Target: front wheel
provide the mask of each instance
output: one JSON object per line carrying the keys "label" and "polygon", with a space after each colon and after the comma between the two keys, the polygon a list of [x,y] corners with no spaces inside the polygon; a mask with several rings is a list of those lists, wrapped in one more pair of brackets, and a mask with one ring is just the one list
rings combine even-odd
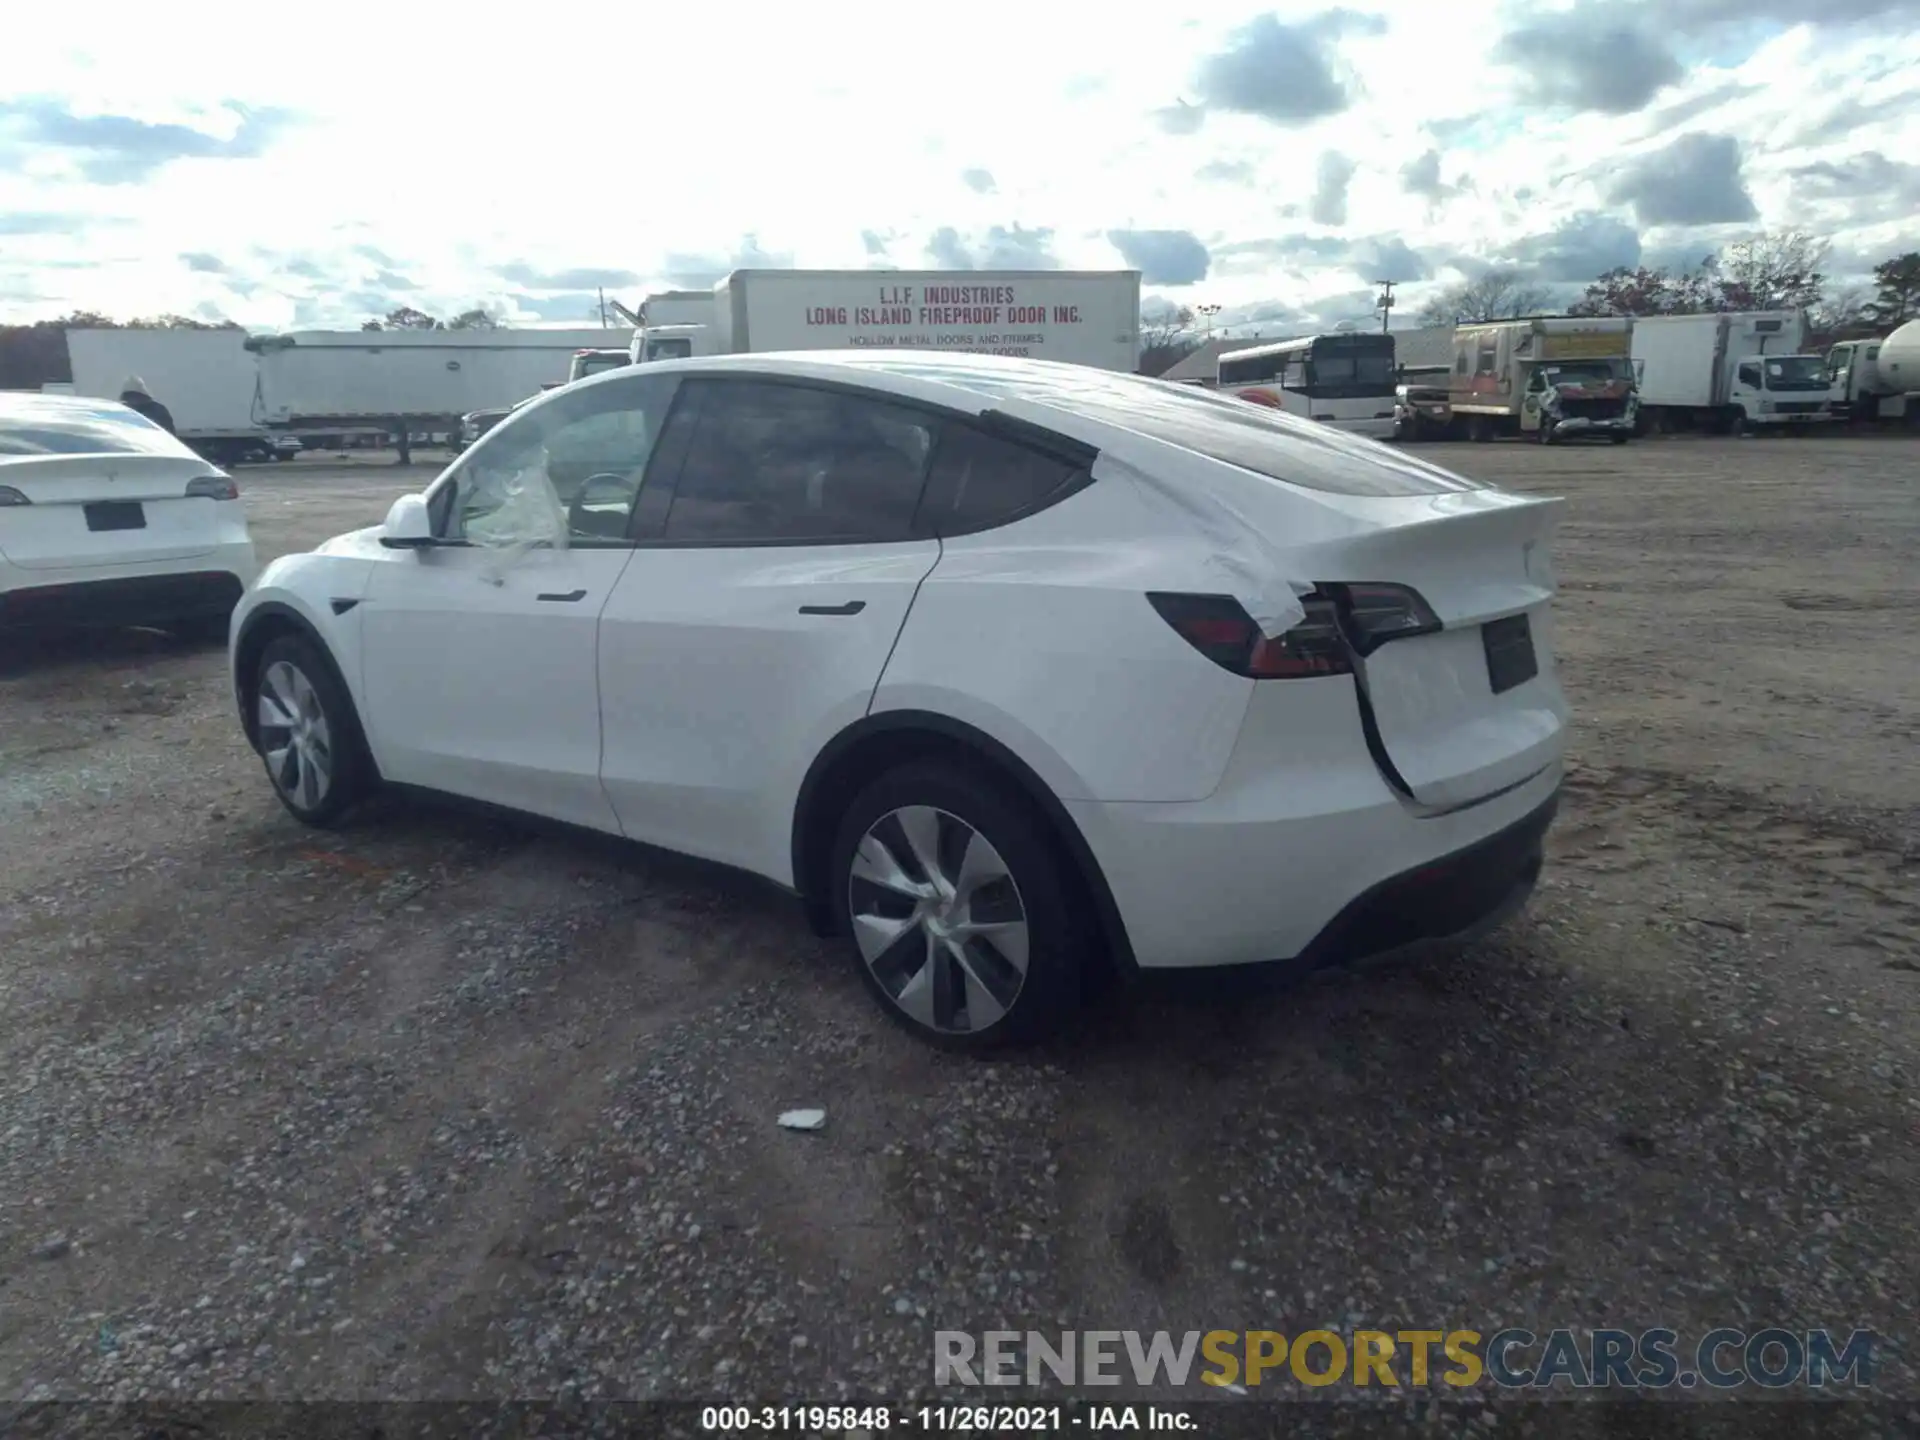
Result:
{"label": "front wheel", "polygon": [[1088,949],[1086,923],[1071,880],[1041,816],[1018,795],[987,776],[946,765],[913,764],[885,773],[852,801],[838,829],[829,872],[839,917],[864,983],[890,1017],[929,1043],[956,1050],[982,1050],[1040,1039],[1058,1026],[1079,1002]]}
{"label": "front wheel", "polygon": [[256,744],[277,797],[292,815],[306,824],[326,828],[337,824],[372,784],[372,768],[350,698],[314,646],[303,637],[288,635],[272,640],[262,654],[255,677]]}
{"label": "front wheel", "polygon": [[1750,438],[1753,432],[1745,412],[1741,410],[1734,413],[1727,423],[1726,433],[1732,438]]}
{"label": "front wheel", "polygon": [[1615,432],[1609,436],[1611,443],[1618,445],[1624,445],[1632,438],[1630,434],[1623,432]]}

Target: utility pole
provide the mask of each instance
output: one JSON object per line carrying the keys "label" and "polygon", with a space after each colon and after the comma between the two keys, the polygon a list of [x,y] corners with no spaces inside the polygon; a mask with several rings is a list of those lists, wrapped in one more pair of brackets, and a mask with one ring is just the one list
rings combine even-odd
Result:
{"label": "utility pole", "polygon": [[1393,280],[1380,280],[1375,282],[1382,288],[1376,307],[1381,313],[1382,332],[1389,331],[1391,312],[1394,305],[1393,290],[1397,282]]}

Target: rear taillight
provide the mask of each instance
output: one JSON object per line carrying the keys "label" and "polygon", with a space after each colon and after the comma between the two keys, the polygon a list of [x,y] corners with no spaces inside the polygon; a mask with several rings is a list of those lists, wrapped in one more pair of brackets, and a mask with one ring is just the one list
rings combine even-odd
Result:
{"label": "rear taillight", "polygon": [[1306,617],[1279,638],[1268,638],[1238,602],[1227,596],[1152,592],[1146,597],[1163,619],[1203,655],[1230,672],[1252,679],[1317,677],[1351,673],[1351,668],[1334,603],[1316,591],[1303,598]]}
{"label": "rear taillight", "polygon": [[237,499],[239,494],[237,484],[232,478],[223,476],[203,476],[190,481],[185,491],[187,498],[200,497],[226,501]]}
{"label": "rear taillight", "polygon": [[1359,653],[1365,655],[1392,639],[1436,632],[1442,628],[1438,618],[1418,592],[1404,586],[1374,582],[1327,584],[1320,587],[1339,604],[1347,632]]}
{"label": "rear taillight", "polygon": [[17,489],[9,486],[0,485],[0,507],[23,506],[32,504],[30,498]]}

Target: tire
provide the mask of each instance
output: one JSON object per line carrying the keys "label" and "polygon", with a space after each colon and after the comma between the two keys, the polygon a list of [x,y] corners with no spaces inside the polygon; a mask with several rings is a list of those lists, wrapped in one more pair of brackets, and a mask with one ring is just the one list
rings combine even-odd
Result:
{"label": "tire", "polygon": [[1554,443],[1552,425],[1544,415],[1540,418],[1540,422],[1536,434],[1536,440],[1543,445],[1550,445]]}
{"label": "tire", "polygon": [[[987,775],[947,764],[914,763],[886,772],[855,797],[840,821],[827,869],[837,919],[859,975],[884,1012],[918,1038],[944,1049],[978,1052],[1038,1041],[1055,1030],[1080,1004],[1091,946],[1085,907],[1041,816],[1018,793]],[[953,883],[971,873],[987,877],[961,889],[955,905]],[[994,927],[994,935],[952,933],[968,924]],[[1024,974],[1018,964],[1018,949],[1026,951]],[[955,946],[971,959],[961,964]]]}
{"label": "tire", "polygon": [[1753,432],[1744,411],[1738,411],[1727,421],[1726,434],[1732,438],[1751,438]]}
{"label": "tire", "polygon": [[[339,823],[355,803],[373,787],[374,772],[354,706],[331,668],[312,642],[302,636],[286,635],[269,642],[259,659],[254,692],[256,744],[276,796],[294,818],[314,827],[331,828]],[[308,725],[303,737],[291,735],[288,726],[270,723],[273,716],[295,714]]]}
{"label": "tire", "polygon": [[1612,433],[1609,437],[1612,444],[1619,445],[1623,445],[1629,442],[1632,437],[1626,433]]}

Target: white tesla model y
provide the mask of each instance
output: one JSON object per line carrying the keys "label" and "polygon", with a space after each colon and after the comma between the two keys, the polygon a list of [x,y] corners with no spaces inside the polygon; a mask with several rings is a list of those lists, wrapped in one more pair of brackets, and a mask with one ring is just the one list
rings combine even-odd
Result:
{"label": "white tesla model y", "polygon": [[626,368],[558,390],[516,411],[422,493],[397,500],[383,524],[273,562],[242,603],[231,664],[243,724],[285,806],[305,822],[327,824],[377,782],[455,794],[742,867],[796,891],[821,933],[840,933],[883,1008],[927,1038],[966,1047],[1040,1035],[1073,1005],[1093,964],[1153,968],[1337,961],[1490,927],[1527,898],[1560,785],[1566,711],[1552,662],[1547,547],[1560,502],[1505,493],[1340,431],[1185,387],[1043,362],[917,352],[733,356]]}
{"label": "white tesla model y", "polygon": [[155,625],[225,639],[230,613],[255,571],[255,556],[235,481],[164,430],[129,408],[110,401],[37,393],[0,393],[0,627],[52,624]]}

